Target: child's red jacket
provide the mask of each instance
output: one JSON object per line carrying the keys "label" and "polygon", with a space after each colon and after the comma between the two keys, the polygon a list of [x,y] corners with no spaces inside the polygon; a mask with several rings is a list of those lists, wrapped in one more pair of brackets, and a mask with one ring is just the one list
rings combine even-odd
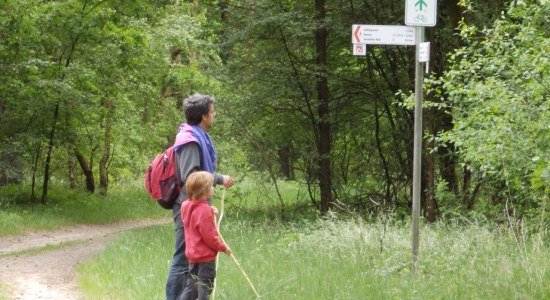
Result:
{"label": "child's red jacket", "polygon": [[198,263],[215,261],[217,253],[227,251],[227,246],[221,240],[217,231],[214,219],[214,214],[212,209],[206,200],[188,200],[182,202],[181,211],[181,216],[183,221],[186,246],[185,254],[190,263]]}

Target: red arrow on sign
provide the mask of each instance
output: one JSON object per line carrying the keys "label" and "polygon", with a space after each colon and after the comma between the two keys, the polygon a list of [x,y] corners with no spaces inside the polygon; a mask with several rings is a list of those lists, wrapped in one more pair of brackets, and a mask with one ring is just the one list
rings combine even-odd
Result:
{"label": "red arrow on sign", "polygon": [[361,41],[359,36],[359,32],[360,32],[361,25],[357,25],[356,29],[354,33],[354,36],[357,42],[357,43],[361,43]]}

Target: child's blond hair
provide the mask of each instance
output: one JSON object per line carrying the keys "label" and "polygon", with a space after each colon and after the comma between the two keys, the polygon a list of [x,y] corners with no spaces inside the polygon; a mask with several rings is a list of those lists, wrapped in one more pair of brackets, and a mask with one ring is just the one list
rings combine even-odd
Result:
{"label": "child's blond hair", "polygon": [[213,186],[214,182],[214,178],[212,174],[208,172],[204,171],[197,171],[199,172],[194,172],[189,175],[187,179],[185,184],[188,196],[188,198],[196,200],[201,198],[201,196],[205,195]]}

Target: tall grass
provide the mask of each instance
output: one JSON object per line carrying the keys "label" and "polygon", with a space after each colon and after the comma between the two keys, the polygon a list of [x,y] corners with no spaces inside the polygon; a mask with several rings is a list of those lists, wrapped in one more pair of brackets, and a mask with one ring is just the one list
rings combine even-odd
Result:
{"label": "tall grass", "polygon": [[[527,239],[521,250],[506,229],[490,229],[476,226],[453,226],[438,224],[423,227],[421,233],[421,252],[416,276],[412,276],[410,270],[410,226],[406,223],[389,224],[385,222],[368,223],[356,218],[341,219],[335,218],[297,224],[279,223],[256,223],[234,219],[223,225],[222,233],[263,299],[522,299],[548,299],[550,295],[550,283],[549,247],[537,239]],[[169,265],[173,238],[171,225],[126,233],[95,260],[81,266],[79,281],[91,298],[112,299],[163,299],[165,278]],[[217,299],[254,299],[254,294],[233,262],[221,253],[218,275]]]}
{"label": "tall grass", "polygon": [[[244,180],[232,189],[226,201],[226,214],[221,232],[263,299],[550,299],[550,293],[550,250],[545,237],[487,223],[462,225],[440,223],[425,225],[421,228],[420,255],[416,276],[411,276],[410,224],[386,217],[367,221],[358,217],[340,217],[335,214],[320,220],[315,210],[299,200],[305,196],[300,186],[285,184],[277,194],[267,181],[262,187]],[[84,292],[90,299],[164,299],[164,284],[171,260],[174,234],[171,224],[125,232],[96,258],[80,265],[78,281]],[[0,193],[0,235],[20,233],[27,230],[48,229],[79,223],[96,224],[143,218],[169,217],[170,212],[159,208],[154,202],[148,199],[139,183],[134,186],[114,187],[106,198],[54,185],[50,190],[50,202],[46,205],[27,204],[14,205],[29,197],[15,187],[1,188]],[[218,276],[217,293],[218,299],[254,299],[254,294],[232,260],[221,254]]]}
{"label": "tall grass", "polygon": [[[228,197],[225,198],[225,204],[227,207],[227,213],[231,214],[240,219],[248,219],[252,220],[263,219],[289,221],[287,220],[316,219],[319,215],[318,210],[303,199],[309,199],[306,186],[295,182],[279,181],[275,184],[268,177],[262,180],[247,178],[243,178],[234,186],[228,192]],[[218,207],[224,191],[217,188],[213,203]],[[278,190],[275,187],[277,184]]]}
{"label": "tall grass", "polygon": [[103,197],[96,194],[91,194],[78,189],[70,189],[63,185],[50,185],[48,201],[45,205],[29,202],[30,196],[28,186],[12,186],[0,188],[0,235],[14,235],[33,230],[48,230],[76,224],[104,224],[127,220],[131,220],[169,216],[170,212],[162,209],[153,201],[149,199],[141,184],[136,184],[123,187],[113,186],[107,196]]}
{"label": "tall grass", "polygon": [[163,225],[133,230],[123,234],[113,243],[108,246],[97,259],[79,266],[79,285],[83,288],[90,299],[165,299],[164,287],[167,273],[170,264],[173,247],[173,231],[171,225]]}

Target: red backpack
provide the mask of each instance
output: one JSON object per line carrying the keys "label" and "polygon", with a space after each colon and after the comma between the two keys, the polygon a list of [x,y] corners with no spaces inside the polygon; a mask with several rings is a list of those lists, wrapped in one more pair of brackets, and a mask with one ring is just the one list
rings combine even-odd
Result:
{"label": "red backpack", "polygon": [[172,209],[175,202],[181,191],[176,174],[175,161],[175,156],[174,147],[172,146],[167,149],[162,153],[156,156],[147,169],[145,175],[145,186],[148,193],[159,205],[166,209]]}

